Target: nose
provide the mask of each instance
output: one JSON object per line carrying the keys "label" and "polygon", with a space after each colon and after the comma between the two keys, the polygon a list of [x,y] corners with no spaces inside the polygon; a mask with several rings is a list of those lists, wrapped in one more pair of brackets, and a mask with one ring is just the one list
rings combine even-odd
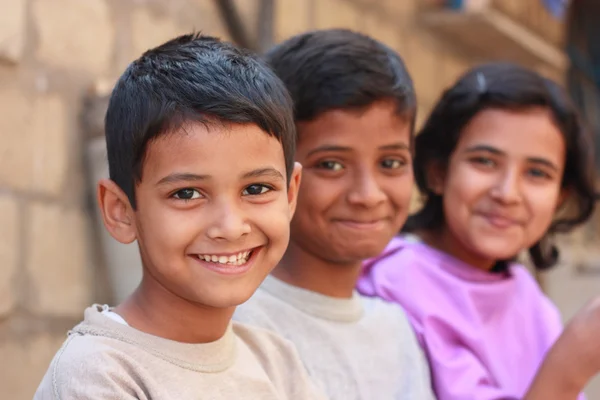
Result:
{"label": "nose", "polygon": [[493,198],[498,201],[505,204],[513,204],[518,203],[521,199],[520,175],[517,170],[508,170],[499,175],[497,180],[490,193]]}
{"label": "nose", "polygon": [[228,241],[234,241],[239,239],[244,236],[248,235],[251,231],[251,227],[243,211],[236,205],[228,201],[224,200],[216,203],[211,213],[211,221],[207,230],[207,235],[210,239]]}
{"label": "nose", "polygon": [[372,208],[386,201],[387,195],[382,189],[373,172],[367,168],[356,172],[353,177],[350,190],[348,193],[348,203],[366,208]]}

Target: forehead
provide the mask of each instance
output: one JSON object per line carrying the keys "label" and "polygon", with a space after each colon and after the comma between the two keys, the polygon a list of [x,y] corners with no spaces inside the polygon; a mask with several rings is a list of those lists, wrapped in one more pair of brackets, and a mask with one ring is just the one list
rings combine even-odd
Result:
{"label": "forehead", "polygon": [[222,177],[230,172],[232,176],[238,176],[236,170],[253,168],[258,165],[268,165],[279,170],[285,177],[285,163],[282,145],[276,138],[269,135],[254,124],[205,124],[197,122],[189,122],[177,130],[167,133],[148,143],[143,166],[143,178],[167,174],[174,171],[208,174]]}
{"label": "forehead", "polygon": [[565,143],[563,135],[553,121],[549,111],[542,108],[532,108],[527,110],[517,111],[497,109],[487,109],[480,112],[467,124],[461,133],[456,152],[475,146],[482,145],[494,147],[508,155],[551,158],[558,162],[564,158],[565,150]]}
{"label": "forehead", "polygon": [[360,149],[379,146],[395,142],[410,143],[412,123],[410,119],[398,115],[395,101],[379,101],[363,109],[353,110],[347,110],[343,109],[327,111],[311,121],[298,123],[298,150],[302,148],[306,150],[326,144],[339,144],[349,147]]}

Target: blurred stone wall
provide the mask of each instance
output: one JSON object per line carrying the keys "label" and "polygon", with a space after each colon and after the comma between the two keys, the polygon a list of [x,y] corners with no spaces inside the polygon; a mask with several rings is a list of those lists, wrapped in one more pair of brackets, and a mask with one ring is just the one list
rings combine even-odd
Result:
{"label": "blurred stone wall", "polygon": [[[0,0],[0,106],[2,113],[0,120],[0,357],[0,397],[18,400],[31,398],[51,358],[65,337],[66,331],[81,319],[83,309],[93,302],[114,302],[122,288],[115,286],[115,270],[124,275],[125,289],[134,285],[125,279],[140,266],[119,251],[135,253],[135,249],[115,250],[95,218],[93,180],[105,172],[105,165],[90,159],[90,143],[99,134],[87,124],[90,102],[101,101],[125,66],[145,50],[181,33],[197,30],[227,39],[227,32],[212,0]],[[368,33],[399,51],[413,75],[418,95],[419,125],[442,91],[475,62],[448,48],[445,42],[418,23],[419,0],[276,0],[274,40],[278,41],[297,33],[316,28],[347,27]],[[245,23],[255,26],[257,0],[237,0]],[[101,120],[103,111],[101,106],[94,118]],[[95,149],[95,158],[104,150]]]}

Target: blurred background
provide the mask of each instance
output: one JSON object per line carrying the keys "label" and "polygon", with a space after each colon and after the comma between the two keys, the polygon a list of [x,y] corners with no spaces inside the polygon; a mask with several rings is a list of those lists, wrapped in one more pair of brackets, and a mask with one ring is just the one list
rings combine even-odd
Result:
{"label": "blurred background", "polygon": [[[81,320],[84,308],[95,302],[116,304],[136,285],[141,271],[135,245],[123,246],[108,237],[97,218],[94,191],[97,178],[107,176],[103,138],[103,119],[108,95],[117,76],[142,52],[179,34],[195,30],[221,37],[258,52],[285,38],[310,29],[344,27],[364,32],[396,49],[405,60],[415,82],[419,105],[418,122],[419,126],[442,91],[471,65],[490,60],[508,60],[528,66],[566,85],[594,128],[600,126],[598,91],[600,84],[600,0],[532,0],[230,0],[0,0],[0,243],[0,399],[30,399],[68,329]],[[571,236],[557,239],[563,248],[561,265],[537,279],[568,320],[589,298],[600,293],[600,248],[593,245],[599,225],[594,221]],[[588,389],[589,400],[600,399],[600,381],[593,382]]]}

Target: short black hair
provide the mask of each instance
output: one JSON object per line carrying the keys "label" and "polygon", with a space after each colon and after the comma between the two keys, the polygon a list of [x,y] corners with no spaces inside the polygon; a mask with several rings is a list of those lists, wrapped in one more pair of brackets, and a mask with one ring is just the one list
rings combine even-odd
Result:
{"label": "short black hair", "polygon": [[[415,141],[414,172],[417,185],[424,198],[424,204],[420,210],[408,218],[403,230],[409,232],[437,229],[445,225],[443,197],[433,192],[427,178],[431,165],[437,165],[447,169],[449,160],[456,147],[465,126],[480,112],[487,109],[524,110],[536,107],[542,107],[550,112],[554,122],[563,135],[566,146],[565,170],[562,179],[562,186],[569,189],[568,207],[569,213],[554,220],[547,234],[528,250],[535,268],[546,269],[554,265],[558,258],[558,250],[548,242],[548,235],[557,232],[566,232],[589,219],[594,210],[597,197],[595,186],[594,154],[591,135],[565,91],[554,82],[526,68],[508,63],[489,63],[473,68],[460,78],[452,87],[445,91],[429,116]],[[494,270],[505,270],[510,260],[498,260]]]}
{"label": "short black hair", "polygon": [[256,56],[213,37],[194,33],[180,36],[144,53],[141,57],[130,64],[118,81],[111,95],[105,119],[105,130],[110,177],[127,195],[133,207],[136,208],[135,187],[142,178],[143,162],[148,142],[166,133],[173,132],[189,121],[201,122],[208,125],[228,123],[251,123],[257,125],[268,134],[278,139],[282,144],[289,181],[293,168],[296,138],[292,102],[284,85],[266,64]]}
{"label": "short black hair", "polygon": [[363,108],[377,101],[388,99],[396,102],[399,115],[408,118],[413,126],[416,113],[416,98],[412,80],[400,56],[386,45],[366,35],[345,29],[329,29],[312,31],[295,36],[274,47],[264,55],[267,61],[286,85],[294,102],[295,118],[296,122],[309,121],[330,110],[339,109]]}

